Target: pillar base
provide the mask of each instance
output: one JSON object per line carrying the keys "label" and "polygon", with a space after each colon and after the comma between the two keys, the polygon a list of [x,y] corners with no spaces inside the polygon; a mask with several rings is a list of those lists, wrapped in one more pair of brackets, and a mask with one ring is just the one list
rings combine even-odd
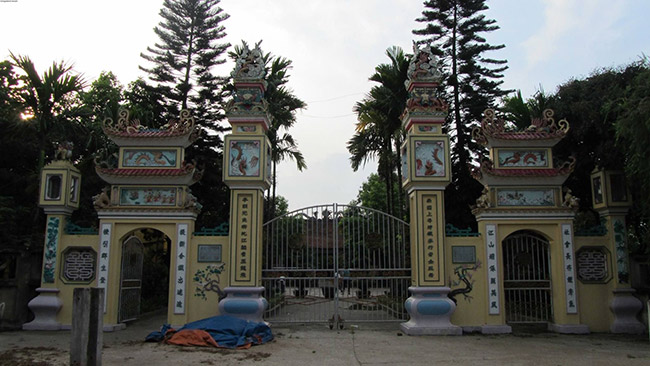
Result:
{"label": "pillar base", "polygon": [[588,325],[582,324],[561,324],[549,323],[547,329],[553,332],[563,334],[588,334],[590,333]]}
{"label": "pillar base", "polygon": [[250,321],[259,322],[263,322],[263,315],[264,311],[268,306],[268,302],[262,295],[265,287],[228,287],[223,291],[228,295],[219,302],[219,310],[221,315],[227,315]]}
{"label": "pillar base", "polygon": [[408,287],[412,295],[405,301],[405,307],[410,316],[410,320],[400,325],[402,332],[408,335],[462,335],[462,328],[458,326],[451,324],[450,318],[456,308],[454,302],[446,296],[450,291],[450,287]]}
{"label": "pillar base", "polygon": [[634,296],[635,290],[630,288],[613,289],[614,296],[610,304],[610,308],[614,315],[614,321],[610,328],[611,333],[632,334],[641,334],[645,332],[645,327],[636,317],[638,313],[642,310],[643,306],[642,302]]}
{"label": "pillar base", "polygon": [[57,314],[61,308],[63,303],[58,297],[59,290],[56,288],[37,288],[36,290],[39,294],[27,304],[29,309],[34,313],[35,317],[33,321],[23,324],[22,330],[58,330],[62,329],[62,325],[56,321]]}

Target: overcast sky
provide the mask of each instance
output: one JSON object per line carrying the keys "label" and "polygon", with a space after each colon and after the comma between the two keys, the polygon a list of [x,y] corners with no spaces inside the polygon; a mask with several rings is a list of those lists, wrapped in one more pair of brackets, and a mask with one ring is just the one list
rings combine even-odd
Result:
{"label": "overcast sky", "polygon": [[[362,171],[353,172],[350,167],[346,143],[354,133],[355,118],[351,108],[373,85],[368,79],[377,64],[386,62],[385,49],[396,44],[411,53],[413,36],[411,30],[422,27],[415,20],[423,10],[422,0],[222,0],[220,5],[230,17],[224,24],[227,34],[226,42],[237,45],[242,39],[252,44],[263,38],[262,50],[294,60],[289,83],[296,95],[307,103],[308,107],[298,114],[298,122],[292,132],[307,160],[308,169],[300,174],[291,161],[279,165],[278,193],[286,197],[292,209],[323,203],[348,203],[355,198],[361,184],[377,167],[372,160]],[[641,55],[650,53],[650,24],[646,19],[650,13],[650,0],[495,0],[488,3],[487,17],[496,20],[501,29],[485,35],[489,42],[507,46],[489,56],[509,60],[503,86],[508,89],[520,89],[525,97],[531,96],[540,86],[552,93],[558,85],[570,79],[588,76],[595,68],[616,66],[638,60]],[[124,85],[142,75],[138,68],[141,63],[140,53],[157,41],[152,29],[160,20],[158,14],[163,0],[124,0],[102,1],[76,0],[0,0],[0,57],[8,57],[9,52],[30,56],[41,71],[56,60],[74,63],[76,71],[84,74],[86,80],[93,81],[102,70],[112,71]],[[230,73],[233,64],[229,63],[223,68],[222,74]]]}

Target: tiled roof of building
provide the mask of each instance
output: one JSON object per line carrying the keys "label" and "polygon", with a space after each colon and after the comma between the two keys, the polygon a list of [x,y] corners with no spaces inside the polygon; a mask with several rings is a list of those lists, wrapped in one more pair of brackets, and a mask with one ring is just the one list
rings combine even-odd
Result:
{"label": "tiled roof of building", "polygon": [[484,158],[480,166],[471,168],[472,175],[475,179],[480,180],[484,174],[503,177],[546,177],[567,176],[574,170],[576,162],[576,158],[572,157],[570,161],[563,164],[557,168],[532,169],[528,168],[494,168],[493,163],[490,159]]}
{"label": "tiled roof of building", "polygon": [[150,169],[134,168],[120,168],[114,169],[97,167],[96,169],[98,173],[105,175],[120,176],[184,176],[194,174],[194,168],[192,167],[188,169],[162,169],[158,168]]}
{"label": "tiled roof of building", "polygon": [[569,123],[565,120],[560,120],[557,125],[553,117],[554,112],[548,109],[543,112],[544,117],[539,119],[533,119],[529,127],[521,131],[509,130],[506,126],[506,122],[502,119],[496,117],[494,110],[488,108],[484,113],[485,117],[482,121],[480,127],[476,127],[472,132],[473,137],[477,142],[486,146],[488,145],[488,138],[504,140],[543,140],[558,139],[564,137],[567,133],[569,129]]}

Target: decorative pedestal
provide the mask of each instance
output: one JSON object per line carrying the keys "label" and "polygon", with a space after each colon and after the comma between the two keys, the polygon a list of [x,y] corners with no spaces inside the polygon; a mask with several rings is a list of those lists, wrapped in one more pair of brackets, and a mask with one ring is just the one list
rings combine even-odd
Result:
{"label": "decorative pedestal", "polygon": [[31,300],[28,304],[28,306],[35,316],[34,320],[23,325],[23,330],[59,330],[62,328],[61,324],[56,321],[57,314],[62,306],[62,302],[58,297],[59,290],[55,288],[37,288],[38,296]]}
{"label": "decorative pedestal", "polygon": [[412,295],[405,301],[405,307],[410,316],[410,320],[400,325],[402,332],[409,335],[462,335],[462,328],[458,326],[451,324],[450,320],[451,314],[455,311],[456,306],[452,300],[446,296],[450,291],[450,287],[408,287]]}
{"label": "decorative pedestal", "polygon": [[227,315],[255,322],[263,322],[263,313],[268,306],[268,302],[262,295],[265,287],[228,287],[224,290],[227,295],[224,299],[219,302],[219,311],[221,315]]}
{"label": "decorative pedestal", "polygon": [[610,305],[610,308],[614,315],[614,321],[610,328],[611,333],[637,334],[641,334],[645,332],[645,327],[636,317],[638,313],[642,310],[643,306],[642,302],[634,296],[635,290],[630,288],[619,289],[613,290],[614,297]]}

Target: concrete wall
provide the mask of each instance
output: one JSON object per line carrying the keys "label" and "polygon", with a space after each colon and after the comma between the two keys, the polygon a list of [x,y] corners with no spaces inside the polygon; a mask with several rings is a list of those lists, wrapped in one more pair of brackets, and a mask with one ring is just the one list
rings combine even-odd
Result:
{"label": "concrete wall", "polygon": [[[459,280],[459,277],[453,272],[456,270],[460,272],[460,267],[471,268],[465,273],[472,286],[472,291],[464,295],[460,294],[456,296],[457,304],[456,310],[452,316],[451,320],[453,324],[461,326],[479,326],[486,323],[486,314],[485,310],[488,305],[487,295],[486,262],[485,258],[486,254],[482,237],[445,237],[445,257],[447,272],[446,284],[453,290],[466,287],[465,283]],[[474,247],[476,255],[476,263],[453,263],[452,252],[454,246]]]}
{"label": "concrete wall", "polygon": [[[211,274],[210,279],[219,280],[218,286],[223,290],[229,285],[228,280],[229,263],[225,263],[230,256],[229,247],[229,236],[191,236],[187,250],[185,298],[185,314],[175,314],[173,309],[175,290],[174,270],[177,266],[176,259],[176,222],[161,222],[144,224],[136,222],[113,222],[113,234],[111,238],[110,264],[107,293],[106,309],[104,324],[116,324],[118,319],[122,248],[122,242],[139,229],[152,228],[162,232],[171,239],[170,271],[168,305],[168,322],[175,325],[180,325],[207,317],[218,315],[219,294],[212,291],[202,291],[205,297],[201,295],[201,291],[197,291],[197,272],[201,270],[205,271],[211,266],[218,266],[225,262],[223,272],[219,275]],[[57,321],[68,328],[72,321],[72,312],[73,290],[77,287],[98,287],[98,277],[88,283],[65,283],[61,276],[63,253],[68,247],[89,247],[96,251],[99,257],[99,235],[70,235],[62,234],[57,255],[57,278],[55,286],[60,290],[59,295],[63,305],[57,316]],[[221,245],[221,262],[199,262],[198,253],[198,245]],[[143,270],[148,270],[145,262]]]}

